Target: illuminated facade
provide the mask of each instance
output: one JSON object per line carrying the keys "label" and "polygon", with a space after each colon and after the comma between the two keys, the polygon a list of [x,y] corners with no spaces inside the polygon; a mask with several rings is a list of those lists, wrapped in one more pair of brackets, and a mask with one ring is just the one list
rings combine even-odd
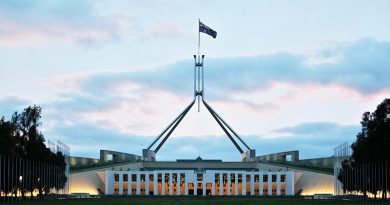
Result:
{"label": "illuminated facade", "polygon": [[207,195],[220,196],[238,195],[275,196],[294,195],[294,175],[293,171],[281,172],[243,171],[215,170],[156,170],[154,171],[105,171],[106,182],[105,187],[105,193],[109,195],[137,195],[144,196],[148,195],[163,196],[167,195],[171,196],[180,195]]}

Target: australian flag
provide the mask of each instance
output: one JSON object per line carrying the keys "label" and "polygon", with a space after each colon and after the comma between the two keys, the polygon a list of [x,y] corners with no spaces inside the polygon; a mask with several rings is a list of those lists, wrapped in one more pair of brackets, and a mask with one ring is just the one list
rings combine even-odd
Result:
{"label": "australian flag", "polygon": [[214,38],[216,38],[217,34],[217,32],[213,30],[201,22],[199,20],[199,32],[202,32],[207,34],[213,37]]}

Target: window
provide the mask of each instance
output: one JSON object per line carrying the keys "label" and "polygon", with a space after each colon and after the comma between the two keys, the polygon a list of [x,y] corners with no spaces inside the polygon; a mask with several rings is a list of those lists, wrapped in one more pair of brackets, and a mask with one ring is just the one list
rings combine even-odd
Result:
{"label": "window", "polygon": [[276,182],[277,180],[277,175],[272,175],[272,182]]}
{"label": "window", "polygon": [[136,174],[132,174],[132,181],[135,182],[137,181],[137,175]]}
{"label": "window", "polygon": [[203,181],[203,173],[198,173],[197,176],[197,180],[199,181]]}
{"label": "window", "polygon": [[154,180],[154,175],[153,174],[149,174],[149,182],[153,182]]}
{"label": "window", "polygon": [[128,174],[123,174],[123,181],[126,182],[128,181]]}
{"label": "window", "polygon": [[175,173],[173,174],[172,175],[172,182],[175,182],[173,183],[177,182],[177,174]]}
{"label": "window", "polygon": [[281,175],[281,182],[285,182],[286,178],[286,175],[282,174],[284,175]]}
{"label": "window", "polygon": [[242,181],[242,174],[238,174],[238,183],[241,183]]}
{"label": "window", "polygon": [[251,180],[251,175],[246,175],[246,182],[250,182]]}
{"label": "window", "polygon": [[114,181],[117,182],[119,181],[119,174],[114,174]]}
{"label": "window", "polygon": [[225,172],[223,175],[223,183],[226,184],[227,182],[227,174]]}
{"label": "window", "polygon": [[220,175],[221,174],[217,173],[215,175],[215,182],[218,183],[220,179]]}
{"label": "window", "polygon": [[169,183],[169,174],[167,172],[164,177],[165,183]]}
{"label": "window", "polygon": [[141,174],[140,176],[140,180],[141,182],[145,182],[145,174]]}
{"label": "window", "polygon": [[254,180],[255,182],[259,182],[259,175],[257,174],[255,175],[254,176]]}
{"label": "window", "polygon": [[268,182],[268,175],[263,175],[263,182]]}
{"label": "window", "polygon": [[234,182],[235,182],[235,174],[230,174],[230,179],[231,183]]}
{"label": "window", "polygon": [[184,173],[180,173],[180,181],[183,181],[181,182],[185,181],[185,174]]}
{"label": "window", "polygon": [[158,174],[158,182],[162,182],[162,174]]}

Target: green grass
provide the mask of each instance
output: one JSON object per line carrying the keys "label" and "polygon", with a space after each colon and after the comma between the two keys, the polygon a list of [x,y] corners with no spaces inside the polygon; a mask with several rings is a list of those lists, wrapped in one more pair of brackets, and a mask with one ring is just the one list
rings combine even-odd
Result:
{"label": "green grass", "polygon": [[[8,202],[2,202],[2,204],[14,204],[27,205],[31,204],[48,205],[120,205],[129,205],[133,204],[142,205],[253,205],[257,204],[272,205],[313,205],[335,205],[352,204],[356,205],[363,204],[368,204],[368,202],[356,201],[330,200],[294,199],[288,198],[237,198],[203,197],[188,197],[184,198],[178,197],[155,198],[139,197],[132,198],[128,197],[111,197],[113,198],[89,199],[70,199],[56,200],[30,201]],[[389,202],[384,204],[390,204]]]}
{"label": "green grass", "polygon": [[264,164],[269,164],[277,166],[293,168],[294,169],[298,169],[306,171],[310,171],[320,173],[331,175],[333,175],[334,170],[333,169],[333,168],[318,167],[310,166],[300,165],[289,163],[285,163],[267,162],[261,162]]}

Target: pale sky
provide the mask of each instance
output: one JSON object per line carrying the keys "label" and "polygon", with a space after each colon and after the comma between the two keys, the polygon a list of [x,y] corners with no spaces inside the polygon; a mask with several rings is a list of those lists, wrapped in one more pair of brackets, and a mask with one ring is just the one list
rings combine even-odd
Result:
{"label": "pale sky", "polygon": [[[324,157],[333,155],[333,148],[346,141],[353,142],[360,129],[360,117],[365,112],[374,110],[383,99],[390,96],[390,1],[236,1],[217,0],[199,1],[139,1],[35,0],[1,0],[0,5],[0,107],[0,114],[9,118],[14,111],[21,112],[25,106],[36,104],[43,107],[42,131],[46,139],[59,140],[70,146],[72,156],[98,157],[99,149],[105,149],[138,154],[191,102],[193,91],[193,54],[197,54],[198,19],[218,32],[217,39],[201,33],[201,53],[205,55],[205,96],[210,105],[222,116],[259,155],[289,150],[300,150],[301,158]],[[157,155],[158,160],[174,160],[178,158],[216,158],[226,160],[240,160],[240,154],[203,106],[199,114],[194,107],[179,126]]]}

